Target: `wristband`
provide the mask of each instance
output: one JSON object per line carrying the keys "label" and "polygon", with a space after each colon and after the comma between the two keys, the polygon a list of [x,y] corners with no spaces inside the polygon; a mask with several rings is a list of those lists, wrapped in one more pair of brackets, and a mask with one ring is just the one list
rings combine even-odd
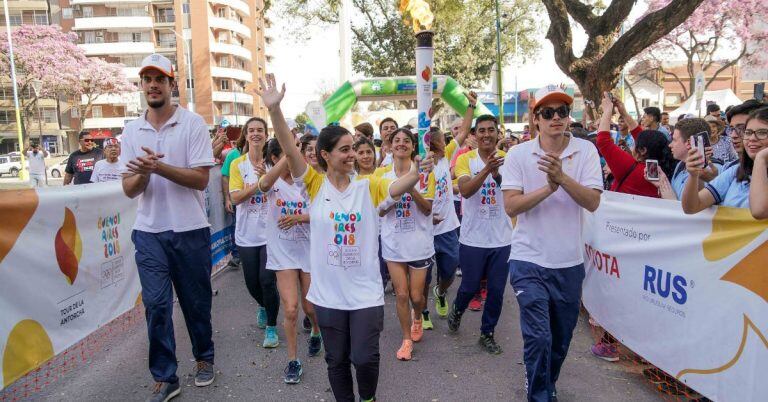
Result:
{"label": "wristband", "polygon": [[468,108],[470,108],[475,109],[476,107],[476,105],[474,105],[470,103],[469,105],[468,103]]}

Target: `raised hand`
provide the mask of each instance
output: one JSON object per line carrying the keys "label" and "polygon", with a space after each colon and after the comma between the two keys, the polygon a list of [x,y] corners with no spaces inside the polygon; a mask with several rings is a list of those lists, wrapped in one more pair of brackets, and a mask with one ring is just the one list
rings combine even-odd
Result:
{"label": "raised hand", "polygon": [[704,161],[704,156],[699,153],[697,148],[692,147],[692,148],[688,150],[688,155],[686,161],[686,168],[690,175],[698,178],[703,171]]}
{"label": "raised hand", "polygon": [[602,100],[601,105],[603,112],[603,114],[607,113],[611,116],[613,114],[614,102],[611,97],[610,97],[608,92],[604,92]]}
{"label": "raised hand", "polygon": [[465,92],[465,96],[469,102],[469,104],[473,107],[475,107],[477,104],[478,99],[477,95],[474,91],[470,91],[466,93]]}
{"label": "raised hand", "polygon": [[281,90],[278,90],[274,74],[266,74],[266,82],[259,77],[259,88],[255,88],[254,91],[262,100],[266,107],[271,110],[272,109],[279,106],[285,94],[285,83],[282,84]]}

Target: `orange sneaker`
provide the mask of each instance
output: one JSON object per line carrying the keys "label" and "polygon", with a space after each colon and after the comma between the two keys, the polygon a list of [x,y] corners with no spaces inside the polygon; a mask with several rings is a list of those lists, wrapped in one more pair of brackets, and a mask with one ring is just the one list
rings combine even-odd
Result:
{"label": "orange sneaker", "polygon": [[412,356],[413,345],[413,341],[404,339],[401,346],[396,355],[398,360],[405,361],[411,360]]}
{"label": "orange sneaker", "polygon": [[411,331],[411,338],[413,342],[418,342],[422,339],[423,335],[423,321],[414,319],[412,320]]}

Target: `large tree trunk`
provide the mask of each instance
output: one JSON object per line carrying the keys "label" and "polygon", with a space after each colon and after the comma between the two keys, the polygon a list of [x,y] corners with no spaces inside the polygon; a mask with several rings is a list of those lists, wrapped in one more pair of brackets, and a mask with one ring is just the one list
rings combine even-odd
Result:
{"label": "large tree trunk", "polygon": [[[618,83],[622,68],[630,59],[661,38],[687,19],[703,0],[673,0],[665,7],[644,17],[625,33],[618,37],[620,27],[633,8],[636,0],[614,0],[606,10],[600,15],[595,14],[594,6],[583,3],[577,0],[543,0],[551,21],[547,36],[554,46],[556,62],[563,72],[577,84],[584,98],[600,103],[602,92],[612,90]],[[569,16],[584,28],[589,37],[582,56],[577,58],[574,54],[572,46],[572,36]]]}

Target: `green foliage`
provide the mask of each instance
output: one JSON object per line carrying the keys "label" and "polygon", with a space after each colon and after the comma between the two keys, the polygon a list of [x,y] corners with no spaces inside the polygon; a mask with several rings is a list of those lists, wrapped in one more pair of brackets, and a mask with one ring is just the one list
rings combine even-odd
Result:
{"label": "green foliage", "polygon": [[294,119],[300,132],[304,132],[306,125],[309,121],[309,119],[308,115],[304,112],[297,114]]}
{"label": "green foliage", "polygon": [[[435,73],[451,76],[466,87],[478,87],[489,80],[492,67],[496,60],[496,39],[495,0],[429,0],[430,6],[436,17],[432,29],[435,33]],[[398,9],[399,0],[352,0],[352,63],[355,71],[371,77],[413,75],[415,70],[415,42],[414,33],[410,25],[406,25]],[[536,17],[540,15],[540,2],[532,0],[501,0],[501,52],[505,65],[512,61],[515,50],[515,32],[517,32],[520,63],[534,55],[538,49],[536,34],[541,25]],[[277,7],[284,18],[299,19],[297,34],[307,31],[302,28],[307,24],[332,24],[338,21],[339,0],[282,0],[282,7]]]}

